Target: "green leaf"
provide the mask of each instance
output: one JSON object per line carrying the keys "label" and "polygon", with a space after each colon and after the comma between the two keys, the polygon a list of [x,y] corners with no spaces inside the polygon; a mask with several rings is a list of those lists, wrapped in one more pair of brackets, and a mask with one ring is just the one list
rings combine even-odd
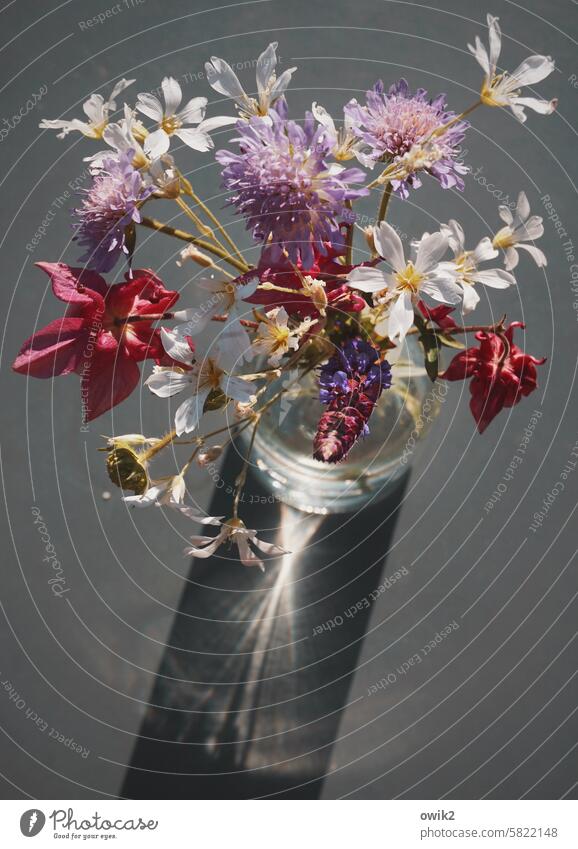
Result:
{"label": "green leaf", "polygon": [[438,376],[439,366],[439,346],[435,332],[427,331],[418,338],[424,349],[425,359],[424,366],[429,377],[434,382]]}
{"label": "green leaf", "polygon": [[224,408],[230,399],[219,389],[213,389],[206,398],[203,409],[203,412],[215,411]]}
{"label": "green leaf", "polygon": [[436,331],[436,335],[439,341],[445,346],[456,349],[463,349],[466,347],[463,343],[456,339],[453,335],[444,333],[438,330]]}

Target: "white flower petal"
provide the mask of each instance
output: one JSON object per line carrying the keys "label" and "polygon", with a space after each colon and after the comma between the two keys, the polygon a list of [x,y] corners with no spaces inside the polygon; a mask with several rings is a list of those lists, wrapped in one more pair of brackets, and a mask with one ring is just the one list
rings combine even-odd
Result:
{"label": "white flower petal", "polygon": [[514,102],[517,107],[523,106],[521,107],[529,108],[538,113],[544,115],[552,114],[556,110],[558,103],[557,97],[549,101],[531,97],[517,97]]}
{"label": "white flower petal", "polygon": [[193,360],[194,355],[188,342],[187,337],[193,335],[193,321],[191,320],[172,329],[161,327],[161,340],[165,351],[170,357],[187,365],[191,365]]}
{"label": "white flower petal", "polygon": [[508,247],[505,251],[505,257],[504,266],[506,270],[510,271],[514,269],[518,264],[519,260],[519,255],[517,251],[514,247]]}
{"label": "white flower petal", "polygon": [[517,88],[522,86],[531,85],[541,81],[551,74],[555,68],[555,64],[551,57],[540,55],[534,55],[529,57],[521,63],[511,75],[511,80],[515,82]]}
{"label": "white flower petal", "polygon": [[238,547],[240,560],[243,565],[248,567],[253,566],[257,566],[262,571],[264,571],[264,563],[251,549],[248,543],[247,535],[237,535],[235,537],[235,541]]}
{"label": "white flower petal", "polygon": [[461,301],[463,294],[462,288],[450,276],[444,276],[440,275],[435,275],[428,279],[421,285],[420,290],[434,299],[446,304],[456,304]]}
{"label": "white flower petal", "polygon": [[229,64],[223,60],[217,57],[211,57],[210,62],[205,63],[205,67],[209,84],[214,90],[223,95],[234,99],[239,105],[243,106],[247,101],[247,97],[235,73]]}
{"label": "white flower petal", "polygon": [[380,269],[369,266],[359,266],[351,271],[347,278],[347,285],[364,292],[373,292],[380,291],[387,288],[390,276]]}
{"label": "white flower petal", "polygon": [[164,77],[161,83],[161,86],[166,105],[165,108],[165,114],[168,118],[174,116],[182,100],[182,93],[181,86],[175,78],[171,77]]}
{"label": "white flower petal", "polygon": [[210,391],[209,389],[203,389],[184,401],[177,409],[175,415],[175,429],[179,437],[184,433],[189,433],[196,429],[202,416],[205,401]]}
{"label": "white flower petal", "polygon": [[415,266],[417,272],[421,273],[425,273],[429,271],[436,265],[447,250],[448,246],[448,239],[443,233],[439,232],[425,236],[421,239],[417,247],[417,252]]}
{"label": "white flower petal", "polygon": [[547,266],[547,259],[544,253],[538,248],[532,245],[521,243],[516,246],[525,250],[531,255],[535,262],[538,267],[543,267]]}
{"label": "white flower petal", "polygon": [[218,537],[213,538],[209,537],[191,537],[193,545],[185,549],[184,553],[193,557],[203,559],[212,556],[221,544],[222,540]]}
{"label": "white flower petal", "polygon": [[380,256],[388,262],[395,271],[402,271],[406,265],[403,244],[398,234],[391,225],[386,222],[381,222],[379,226],[374,228],[373,233],[375,246]]}
{"label": "white flower petal", "polygon": [[472,312],[478,304],[480,300],[480,298],[473,286],[467,284],[463,286],[463,313],[466,314]]}
{"label": "white flower petal", "polygon": [[475,264],[477,265],[482,262],[496,258],[499,254],[498,250],[493,247],[492,242],[488,237],[483,237],[473,251],[473,259]]}
{"label": "white flower petal", "polygon": [[137,98],[136,109],[143,114],[158,123],[163,120],[163,107],[159,99],[154,95],[147,93],[140,93]]}
{"label": "white flower petal", "polygon": [[271,90],[270,101],[273,103],[282,96],[287,89],[291,80],[293,73],[297,70],[297,66],[287,69],[277,78]]}
{"label": "white flower petal", "polygon": [[260,55],[257,60],[256,73],[256,77],[257,89],[260,95],[266,92],[269,81],[275,70],[277,62],[276,51],[279,42],[271,42],[268,46]]}
{"label": "white flower petal", "polygon": [[480,38],[476,35],[475,40],[475,47],[468,43],[468,48],[484,71],[487,77],[491,77],[490,62],[488,53]]}
{"label": "white flower petal", "polygon": [[114,110],[116,107],[116,99],[121,92],[131,85],[137,80],[133,79],[129,79],[123,78],[117,82],[113,88],[108,100],[108,105],[110,109]]}
{"label": "white flower petal", "polygon": [[498,18],[488,14],[487,19],[489,31],[489,62],[492,73],[494,73],[497,65],[501,50],[501,32],[498,21]]}
{"label": "white flower petal", "polygon": [[156,367],[152,374],[146,379],[145,384],[153,393],[159,397],[164,398],[172,397],[191,386],[191,377],[188,373],[174,369],[162,367]]}
{"label": "white flower petal", "polygon": [[83,110],[89,119],[91,123],[99,124],[106,120],[105,105],[103,97],[99,94],[92,94],[89,98],[83,105]]}
{"label": "white flower petal", "polygon": [[502,289],[507,288],[512,285],[516,285],[515,277],[502,269],[489,269],[476,271],[473,277],[475,281],[493,288]]}
{"label": "white flower petal", "polygon": [[399,339],[400,342],[404,339],[414,320],[414,311],[410,292],[405,292],[397,298],[389,313],[388,328],[388,335],[393,340]]}
{"label": "white flower petal", "polygon": [[170,138],[164,129],[160,128],[146,136],[144,143],[144,149],[147,156],[153,159],[157,159],[164,155],[169,150],[170,144]]}
{"label": "white flower petal", "polygon": [[195,97],[188,101],[182,110],[179,111],[178,115],[178,119],[184,123],[197,124],[203,120],[207,103],[207,98],[203,97]]}
{"label": "white flower petal", "polygon": [[234,376],[226,375],[222,381],[222,389],[226,396],[236,401],[243,403],[249,402],[254,394],[255,388],[250,382]]}
{"label": "white flower petal", "polygon": [[182,140],[186,145],[195,150],[202,152],[206,152],[214,147],[211,137],[206,133],[201,132],[197,129],[189,128],[180,128],[173,133]]}
{"label": "white flower petal", "polygon": [[200,132],[207,133],[225,126],[236,124],[238,120],[238,118],[234,116],[215,116],[210,118],[209,118],[202,121],[197,128]]}

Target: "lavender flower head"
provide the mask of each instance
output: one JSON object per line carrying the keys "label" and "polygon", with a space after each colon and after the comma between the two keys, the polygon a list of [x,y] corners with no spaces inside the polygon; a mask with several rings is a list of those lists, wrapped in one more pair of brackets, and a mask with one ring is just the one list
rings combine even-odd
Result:
{"label": "lavender flower head", "polygon": [[365,188],[354,189],[348,184],[362,182],[366,175],[358,168],[347,169],[337,163],[327,164],[333,143],[325,127],[317,125],[312,115],[308,112],[303,126],[285,119],[282,109],[272,110],[267,119],[257,118],[237,123],[239,155],[222,149],[215,156],[224,167],[223,174],[224,186],[233,193],[229,201],[246,219],[248,229],[252,230],[254,238],[265,244],[269,260],[277,263],[286,253],[292,263],[301,262],[303,270],[309,269],[314,263],[314,247],[322,254],[326,253],[325,243],[340,239],[339,221],[349,220],[345,202],[368,194]]}
{"label": "lavender flower head", "polygon": [[327,410],[320,420],[314,442],[314,458],[323,462],[335,463],[345,459],[353,446],[359,438],[369,433],[368,421],[383,390],[391,386],[391,367],[387,361],[380,361],[380,352],[364,340],[356,338],[349,341],[321,368],[319,378],[321,402],[327,405]]}
{"label": "lavender flower head", "polygon": [[141,173],[132,166],[133,151],[129,150],[117,156],[104,159],[98,172],[94,177],[91,187],[85,191],[85,196],[80,207],[74,210],[77,220],[75,224],[76,234],[73,239],[87,248],[86,252],[80,259],[98,272],[108,272],[114,267],[121,253],[128,254],[127,237],[127,227],[134,222],[138,223],[141,219],[139,204],[147,198],[154,190],[154,186],[146,185]]}
{"label": "lavender flower head", "polygon": [[[412,95],[406,80],[402,79],[385,93],[383,83],[379,80],[366,95],[366,106],[360,106],[354,99],[344,108],[359,138],[368,145],[368,150],[360,159],[367,163],[380,161],[388,163],[401,161],[404,156],[418,153],[422,145],[428,140],[428,154],[419,167],[434,176],[445,189],[455,187],[463,191],[464,183],[462,176],[470,170],[457,160],[459,148],[469,124],[464,121],[457,122],[444,132],[429,141],[433,133],[455,118],[455,113],[446,110],[445,94],[440,94],[433,100],[428,99],[427,91],[420,88]],[[416,170],[392,182],[395,193],[406,199],[409,195],[409,188],[418,188],[422,185]]]}

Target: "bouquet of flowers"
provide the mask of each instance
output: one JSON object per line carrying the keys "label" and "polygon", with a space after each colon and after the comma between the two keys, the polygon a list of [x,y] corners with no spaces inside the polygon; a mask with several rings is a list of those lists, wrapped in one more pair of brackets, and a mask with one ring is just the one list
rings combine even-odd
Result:
{"label": "bouquet of flowers", "polygon": [[[84,420],[93,420],[128,397],[140,382],[139,362],[154,361],[145,383],[153,395],[166,399],[179,395],[172,431],[159,438],[135,434],[110,437],[106,446],[108,475],[126,493],[125,501],[138,506],[160,505],[176,509],[198,524],[218,526],[217,536],[193,536],[189,554],[208,558],[225,540],[237,544],[243,564],[263,567],[262,554],[275,556],[283,550],[258,538],[238,515],[255,433],[266,410],[289,388],[296,392],[305,375],[315,374],[323,411],[311,449],[318,462],[341,463],[367,432],[379,397],[392,386],[391,368],[407,335],[415,334],[423,349],[425,369],[431,380],[470,381],[470,408],[481,434],[503,407],[511,407],[536,388],[537,368],[544,360],[525,353],[513,338],[521,323],[467,324],[465,318],[479,303],[478,285],[501,289],[513,286],[521,248],[539,268],[547,259],[534,243],[543,233],[542,218],[532,214],[523,191],[514,210],[500,206],[501,227],[474,245],[456,220],[414,238],[409,256],[395,227],[386,220],[391,195],[406,199],[430,177],[444,189],[463,189],[468,168],[460,156],[460,145],[468,130],[468,116],[480,107],[509,107],[520,122],[526,121],[525,109],[550,115],[557,103],[524,95],[522,88],[545,79],[555,68],[550,56],[531,55],[512,73],[498,69],[502,37],[497,19],[488,14],[489,48],[477,37],[469,48],[484,72],[479,99],[459,114],[449,110],[443,93],[431,99],[423,88],[412,92],[404,78],[387,88],[380,80],[367,93],[363,103],[351,99],[336,120],[317,102],[300,122],[289,118],[286,95],[295,67],[277,75],[276,42],[269,45],[256,61],[256,93],[248,95],[228,62],[213,56],[206,65],[208,85],[234,102],[235,115],[206,117],[207,98],[198,96],[183,104],[180,84],[165,76],[158,94],[142,93],[117,114],[117,100],[135,80],[121,79],[107,99],[94,93],[84,105],[85,120],[44,120],[40,127],[59,130],[59,138],[77,131],[103,148],[87,157],[92,181],[74,209],[74,240],[84,249],[78,268],[62,263],[37,263],[50,279],[54,296],[66,304],[65,314],[26,340],[14,363],[17,372],[39,378],[79,374]],[[234,124],[231,148],[215,152],[228,200],[261,250],[257,264],[249,264],[217,216],[199,196],[171,154],[171,144],[205,153],[214,150],[212,131]],[[204,516],[187,502],[186,474],[193,463],[206,464],[218,458],[226,444],[246,429],[253,429],[244,466],[236,481],[230,518]],[[134,267],[140,231],[163,233],[184,243],[177,266],[192,262],[206,270],[196,283],[202,303],[176,308],[179,297],[152,270]],[[169,445],[188,445],[190,456],[176,473],[153,478],[151,461]],[[152,216],[157,199],[173,200],[190,222],[188,233]],[[380,198],[374,227],[360,227],[354,205],[375,188]],[[218,340],[203,352],[195,340],[211,321],[219,323]],[[224,428],[205,427],[212,412],[230,407],[233,416]],[[124,282],[110,283],[104,278],[123,262]],[[271,382],[290,372],[293,378],[271,395]],[[355,238],[362,239],[363,261],[354,262]],[[459,349],[443,367],[442,349]],[[476,339],[469,348],[462,343],[467,333]]]}

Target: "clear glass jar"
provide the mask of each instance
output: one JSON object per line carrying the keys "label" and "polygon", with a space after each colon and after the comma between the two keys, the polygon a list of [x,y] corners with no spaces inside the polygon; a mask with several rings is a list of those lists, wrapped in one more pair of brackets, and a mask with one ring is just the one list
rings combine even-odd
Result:
{"label": "clear glass jar", "polygon": [[[319,400],[317,376],[313,371],[280,398],[264,415],[256,434],[251,460],[252,467],[257,476],[278,499],[302,511],[319,514],[342,513],[358,510],[367,504],[386,497],[407,472],[423,438],[431,426],[446,390],[444,383],[432,383],[423,367],[423,352],[414,337],[407,337],[397,363],[392,370],[392,387],[384,391],[369,421],[370,433],[353,447],[347,460],[337,464],[326,464],[313,459],[313,441],[319,420],[325,409]],[[296,375],[287,375],[270,385],[266,397],[270,397],[284,385],[290,384]],[[252,431],[249,427],[241,436],[246,448]]]}

